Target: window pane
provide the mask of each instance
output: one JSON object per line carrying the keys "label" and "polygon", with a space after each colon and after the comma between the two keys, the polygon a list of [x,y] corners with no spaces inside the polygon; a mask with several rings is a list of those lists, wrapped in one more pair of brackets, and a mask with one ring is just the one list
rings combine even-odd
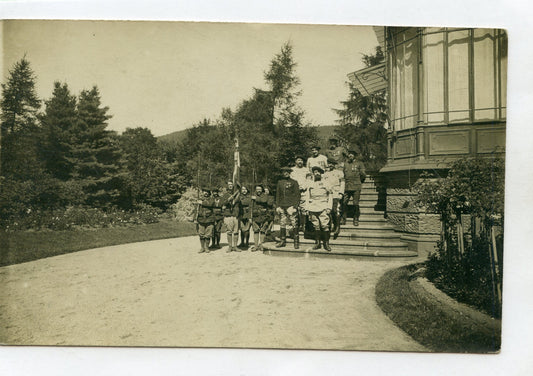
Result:
{"label": "window pane", "polygon": [[468,61],[469,33],[467,29],[460,31],[448,32],[448,96],[449,118],[450,122],[469,120],[469,76]]}
{"label": "window pane", "polygon": [[424,85],[424,110],[426,114],[424,119],[428,124],[444,122],[444,34],[441,33],[427,35],[424,37],[423,52],[424,76],[425,80]]}
{"label": "window pane", "polygon": [[417,67],[418,63],[418,41],[416,28],[410,28],[404,33],[405,37],[404,50],[404,68],[403,82],[404,80],[403,91],[404,104],[403,106],[404,112],[403,117],[405,118],[404,125],[405,128],[411,128],[415,126],[417,121],[417,91],[418,71]]}
{"label": "window pane", "polygon": [[507,34],[505,30],[500,30],[500,60],[501,92],[501,101],[502,113],[501,115],[504,120],[506,117],[506,107],[507,85],[507,45],[508,41],[507,38]]}
{"label": "window pane", "polygon": [[[396,73],[396,100],[395,119],[397,119],[395,123],[395,128],[399,130],[404,129],[403,119],[404,113],[402,103],[403,105],[403,97],[402,99],[403,92],[402,88],[403,84],[403,76],[404,70],[403,66],[404,56],[403,50],[404,51],[403,45],[396,48],[396,65],[395,69]],[[397,45],[398,44],[403,42],[403,33],[400,33],[396,38]]]}
{"label": "window pane", "polygon": [[497,118],[496,110],[497,80],[495,66],[495,37],[493,29],[474,29],[474,104],[475,108],[474,115],[476,120],[488,120]]}

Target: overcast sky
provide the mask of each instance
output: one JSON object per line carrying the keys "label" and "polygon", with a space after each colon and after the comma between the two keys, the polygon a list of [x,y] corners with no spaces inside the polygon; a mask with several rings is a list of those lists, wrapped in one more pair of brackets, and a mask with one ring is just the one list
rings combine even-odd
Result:
{"label": "overcast sky", "polygon": [[66,82],[74,93],[94,85],[99,86],[103,104],[110,107],[111,120],[109,128],[121,132],[128,127],[148,127],[157,136],[184,129],[205,118],[217,119],[223,107],[234,108],[253,93],[253,87],[266,88],[263,75],[271,60],[285,42],[291,41],[297,65],[296,72],[300,78],[302,94],[298,103],[306,111],[307,119],[315,125],[334,124],[336,117],[331,108],[339,108],[339,102],[347,97],[346,74],[363,67],[361,60],[362,54],[372,53],[378,42],[371,27],[226,23],[95,21],[19,21],[4,21],[4,41],[3,82],[14,63],[26,54],[37,77],[37,91],[39,96],[46,99],[50,97],[54,81]]}

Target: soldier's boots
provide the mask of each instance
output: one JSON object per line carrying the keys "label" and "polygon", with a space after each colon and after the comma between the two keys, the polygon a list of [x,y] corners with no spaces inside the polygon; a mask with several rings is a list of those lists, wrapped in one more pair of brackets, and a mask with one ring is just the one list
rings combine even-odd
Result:
{"label": "soldier's boots", "polygon": [[200,238],[201,249],[200,250],[198,253],[209,253],[208,246],[210,239],[208,238],[209,239]]}
{"label": "soldier's boots", "polygon": [[280,231],[280,240],[276,245],[277,248],[280,248],[286,246],[286,228],[281,228]]}
{"label": "soldier's boots", "polygon": [[316,229],[315,232],[315,244],[312,249],[315,250],[317,250],[321,248],[321,231],[318,229]]}
{"label": "soldier's boots", "polygon": [[322,231],[323,247],[327,252],[331,252],[332,250],[329,244],[330,236],[330,231],[329,231],[325,230],[327,231]]}

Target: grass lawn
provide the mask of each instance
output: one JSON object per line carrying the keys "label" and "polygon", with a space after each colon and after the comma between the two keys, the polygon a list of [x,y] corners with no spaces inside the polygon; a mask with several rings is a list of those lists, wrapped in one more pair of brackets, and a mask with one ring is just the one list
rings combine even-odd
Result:
{"label": "grass lawn", "polygon": [[196,234],[195,224],[187,222],[178,222],[166,219],[153,224],[97,229],[82,229],[62,231],[27,231],[8,233],[0,231],[0,266],[10,265],[82,250],[120,244],[193,235]]}
{"label": "grass lawn", "polygon": [[416,288],[415,281],[409,281],[409,275],[416,270],[417,265],[411,265],[388,271],[383,275],[376,285],[376,300],[381,309],[403,330],[419,343],[436,352],[459,352],[486,353],[499,351],[501,343],[501,333],[471,320],[455,310],[450,309]]}

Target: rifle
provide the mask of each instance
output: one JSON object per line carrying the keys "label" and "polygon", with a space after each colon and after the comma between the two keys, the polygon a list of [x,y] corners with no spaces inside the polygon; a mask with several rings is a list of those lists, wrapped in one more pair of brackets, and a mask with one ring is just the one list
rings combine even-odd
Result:
{"label": "rifle", "polygon": [[198,158],[197,169],[197,202],[196,209],[193,221],[195,223],[197,223],[198,219],[199,212],[200,208],[200,204],[198,203],[200,199],[200,158]]}
{"label": "rifle", "polygon": [[[255,180],[256,182],[255,175],[255,168],[253,168],[252,171],[253,188],[250,188],[254,190],[251,196],[255,196]],[[253,227],[253,215],[254,205],[255,199],[252,199],[251,202],[251,209],[250,221]]]}

